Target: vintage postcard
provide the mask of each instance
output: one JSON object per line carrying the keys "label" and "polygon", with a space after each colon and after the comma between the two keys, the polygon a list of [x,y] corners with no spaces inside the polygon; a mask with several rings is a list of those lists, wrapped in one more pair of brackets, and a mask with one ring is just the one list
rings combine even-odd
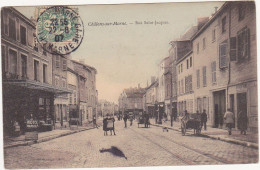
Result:
{"label": "vintage postcard", "polygon": [[196,2],[178,2],[137,4],[55,5],[27,6],[2,6],[1,11],[1,43],[2,101],[4,168],[13,169],[80,168],[166,166],[246,164],[259,164],[258,119],[257,62],[256,5],[254,1],[198,1]]}

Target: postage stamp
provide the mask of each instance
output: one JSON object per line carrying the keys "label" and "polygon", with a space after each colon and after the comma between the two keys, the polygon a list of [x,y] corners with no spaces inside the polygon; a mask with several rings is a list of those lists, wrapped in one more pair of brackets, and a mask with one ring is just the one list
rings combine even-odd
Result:
{"label": "postage stamp", "polygon": [[65,55],[70,53],[76,50],[80,45],[83,39],[84,35],[84,28],[83,23],[80,17],[76,11],[71,8],[64,6],[53,6],[46,9],[41,13],[37,19],[36,30],[36,35],[38,42],[42,45],[44,49],[51,53],[56,54]]}

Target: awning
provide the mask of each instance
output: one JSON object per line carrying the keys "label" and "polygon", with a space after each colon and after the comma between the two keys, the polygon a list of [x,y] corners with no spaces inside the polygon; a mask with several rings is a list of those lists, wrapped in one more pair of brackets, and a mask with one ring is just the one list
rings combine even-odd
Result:
{"label": "awning", "polygon": [[49,92],[56,94],[63,94],[72,93],[72,90],[71,90],[64,88],[56,87],[50,84],[40,82],[29,80],[25,80],[9,79],[10,80],[5,80],[3,81],[3,85],[13,85],[23,87],[27,87],[25,88],[39,90]]}

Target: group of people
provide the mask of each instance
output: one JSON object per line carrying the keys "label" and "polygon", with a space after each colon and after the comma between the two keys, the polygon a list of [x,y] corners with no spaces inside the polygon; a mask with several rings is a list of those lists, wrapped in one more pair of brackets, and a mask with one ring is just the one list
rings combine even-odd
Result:
{"label": "group of people", "polygon": [[[238,114],[238,128],[240,131],[240,133],[246,135],[247,128],[248,124],[248,119],[247,114],[242,111],[241,110]],[[231,135],[232,133],[232,128],[234,127],[235,119],[234,113],[230,110],[232,109],[227,109],[227,111],[224,115],[224,118],[226,125],[228,129],[228,134]]]}
{"label": "group of people", "polygon": [[[240,111],[238,114],[238,128],[240,131],[240,133],[246,135],[247,128],[248,124],[248,118],[246,113],[243,113],[243,111]],[[234,113],[230,110],[232,109],[227,109],[227,110],[224,115],[224,117],[223,117],[226,124],[227,130],[228,130],[228,134],[231,135],[232,133],[232,128],[234,127],[235,119]],[[201,114],[198,112],[200,111],[195,112],[199,115],[200,115],[201,124],[201,129],[204,125],[204,130],[207,130],[207,116],[205,108]],[[186,109],[185,112],[184,118],[188,120],[189,118],[189,114]]]}

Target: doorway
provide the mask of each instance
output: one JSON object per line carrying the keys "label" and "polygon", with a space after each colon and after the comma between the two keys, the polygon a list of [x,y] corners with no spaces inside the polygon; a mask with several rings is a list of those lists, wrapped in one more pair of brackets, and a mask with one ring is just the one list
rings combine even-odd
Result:
{"label": "doorway", "polygon": [[214,100],[214,123],[215,127],[220,128],[222,128],[224,123],[223,117],[225,112],[226,112],[226,99],[225,90],[220,90],[222,91],[213,92]]}
{"label": "doorway", "polygon": [[237,96],[237,117],[239,114],[243,114],[243,116],[247,115],[247,96],[246,92],[244,93],[238,93]]}

